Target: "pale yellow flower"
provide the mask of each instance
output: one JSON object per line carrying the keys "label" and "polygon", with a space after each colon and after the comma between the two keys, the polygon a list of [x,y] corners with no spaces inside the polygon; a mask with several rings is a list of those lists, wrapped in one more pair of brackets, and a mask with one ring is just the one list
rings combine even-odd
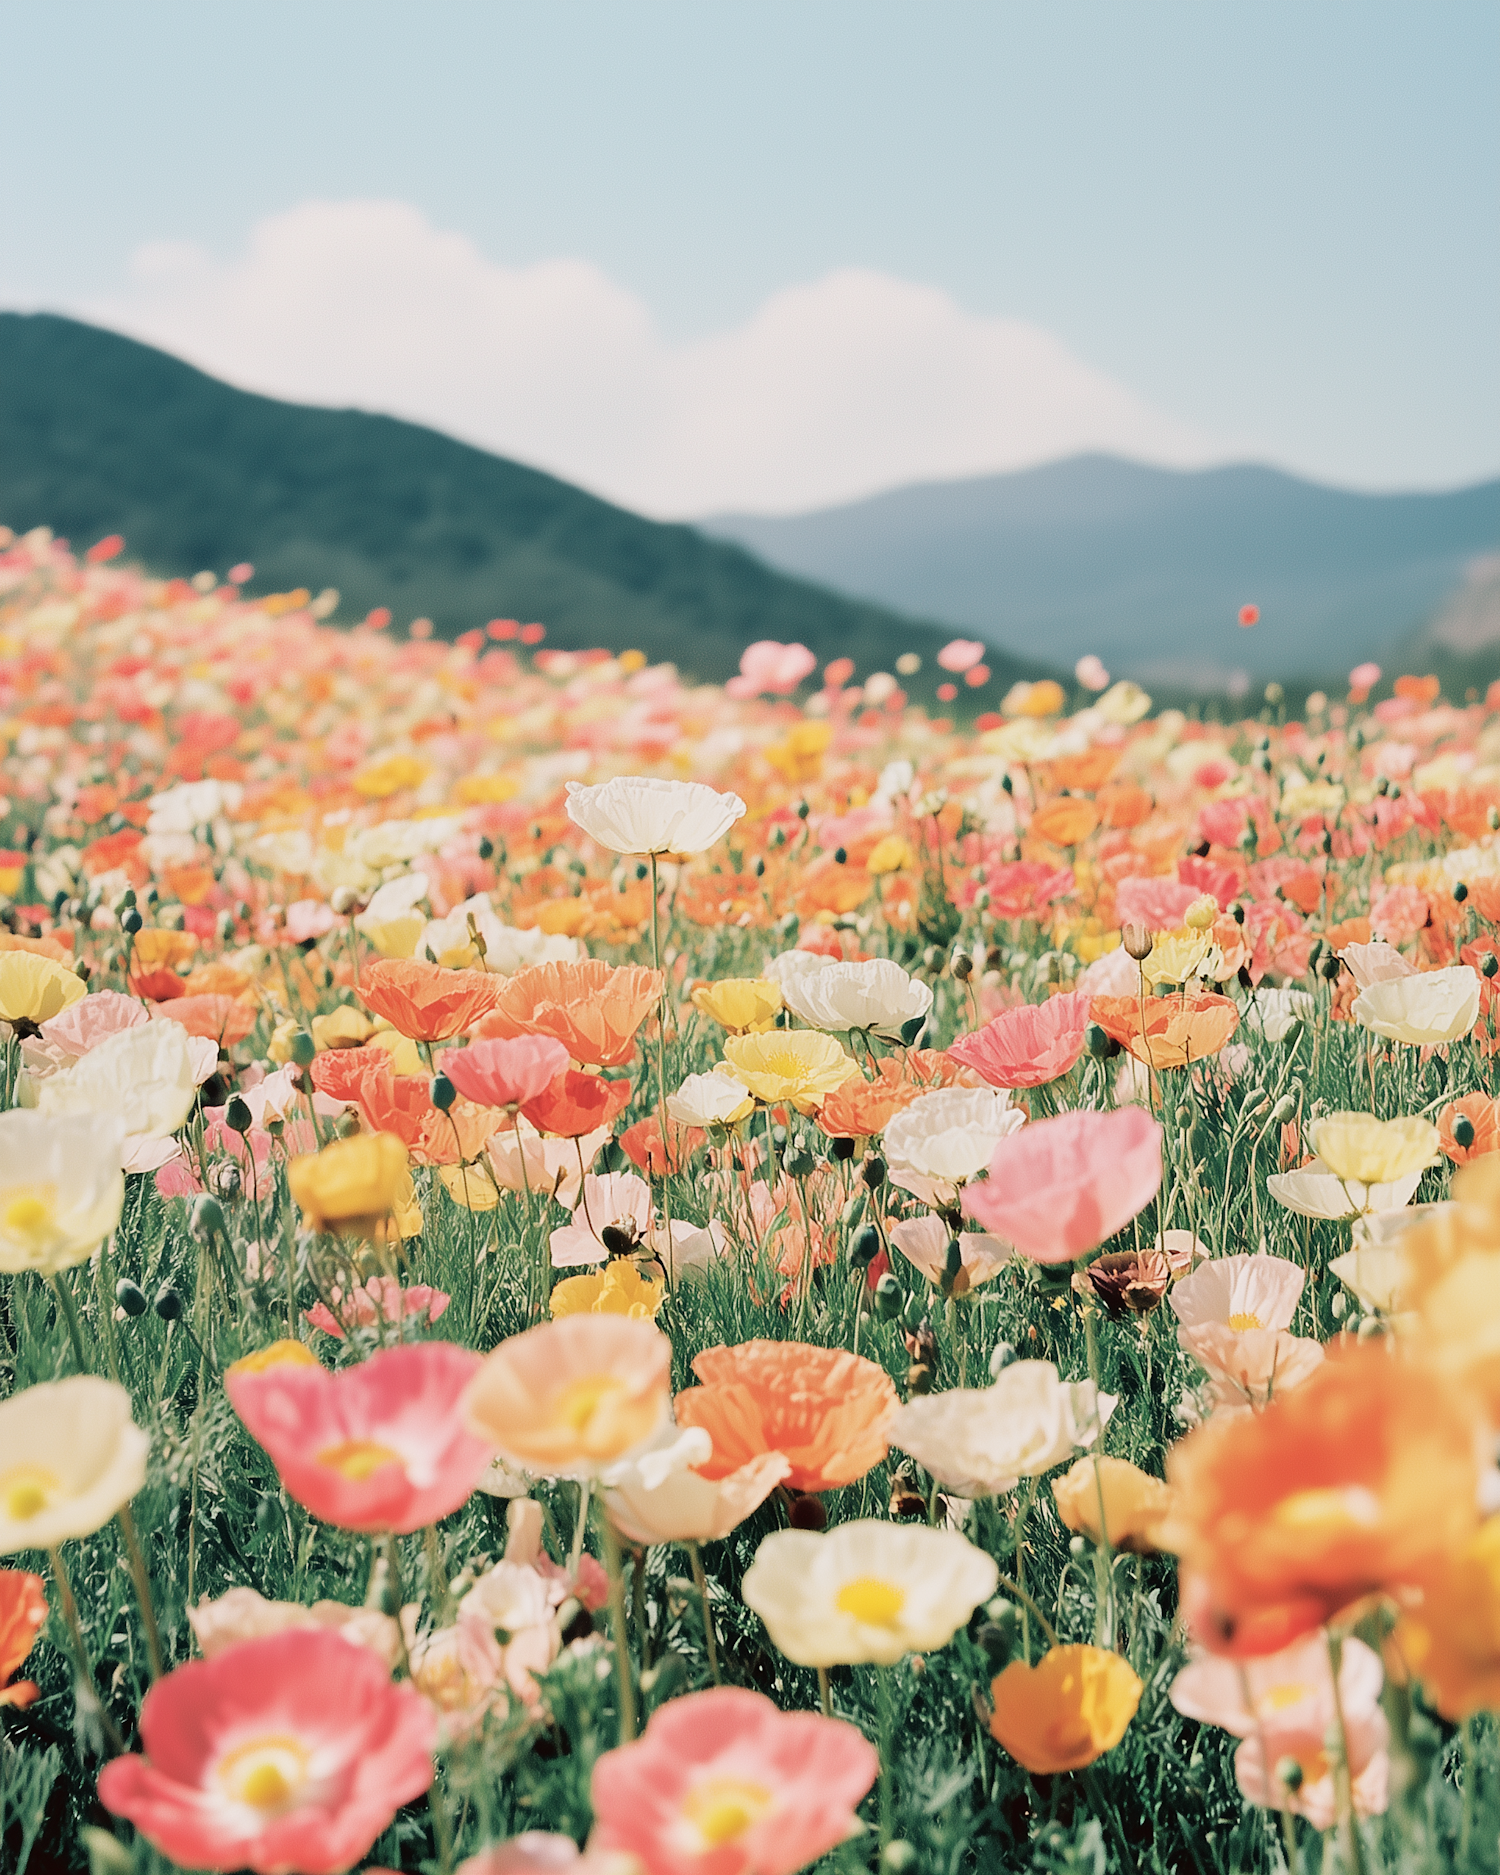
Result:
{"label": "pale yellow flower", "polygon": [[1318,1158],[1335,1177],[1368,1185],[1391,1185],[1439,1158],[1439,1135],[1436,1126],[1416,1116],[1383,1121],[1358,1111],[1335,1112],[1311,1123],[1310,1139]]}
{"label": "pale yellow flower", "polygon": [[728,1073],[743,1083],[755,1097],[768,1105],[792,1104],[805,1114],[813,1111],[825,1096],[859,1071],[856,1063],[830,1036],[817,1030],[774,1032],[727,1039],[724,1049]]}

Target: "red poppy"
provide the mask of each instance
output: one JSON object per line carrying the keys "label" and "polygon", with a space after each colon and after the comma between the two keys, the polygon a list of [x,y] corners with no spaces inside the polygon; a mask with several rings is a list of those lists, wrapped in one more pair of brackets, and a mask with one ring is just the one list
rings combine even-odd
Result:
{"label": "red poppy", "polygon": [[570,1069],[559,1075],[546,1089],[522,1106],[521,1114],[539,1132],[557,1137],[577,1138],[611,1125],[631,1099],[631,1084],[628,1079],[612,1080]]}

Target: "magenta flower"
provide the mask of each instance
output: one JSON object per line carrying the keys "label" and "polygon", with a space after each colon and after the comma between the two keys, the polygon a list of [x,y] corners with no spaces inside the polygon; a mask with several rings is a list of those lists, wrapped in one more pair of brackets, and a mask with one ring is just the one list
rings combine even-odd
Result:
{"label": "magenta flower", "polygon": [[1027,1126],[997,1144],[985,1182],[967,1184],[962,1193],[963,1211],[1036,1262],[1069,1262],[1109,1239],[1143,1209],[1158,1191],[1162,1177],[1162,1128],[1141,1108],[1132,1106],[1111,1112],[1083,1111],[1065,1113]]}

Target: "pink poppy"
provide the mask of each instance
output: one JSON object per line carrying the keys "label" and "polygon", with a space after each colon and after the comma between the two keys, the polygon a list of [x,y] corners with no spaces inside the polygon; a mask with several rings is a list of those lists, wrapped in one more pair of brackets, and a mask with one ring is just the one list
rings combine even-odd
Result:
{"label": "pink poppy", "polygon": [[966,672],[980,663],[984,656],[985,648],[982,642],[956,639],[943,647],[937,654],[937,662],[942,669],[955,673]]}
{"label": "pink poppy", "polygon": [[397,1279],[389,1276],[376,1276],[354,1287],[346,1297],[334,1292],[334,1310],[321,1301],[304,1314],[309,1324],[341,1340],[349,1328],[374,1326],[378,1323],[397,1324],[411,1317],[422,1317],[429,1323],[435,1322],[446,1310],[451,1299],[447,1293],[424,1285],[416,1285],[403,1289]]}
{"label": "pink poppy", "polygon": [[737,1688],[718,1688],[674,1699],[653,1712],[643,1739],[602,1755],[593,1767],[592,1798],[597,1822],[590,1849],[634,1853],[654,1875],[792,1875],[834,1848],[856,1829],[856,1808],[879,1771],[877,1752],[853,1725],[810,1712],[783,1713],[765,1696]]}
{"label": "pink poppy", "polygon": [[365,1855],[401,1808],[431,1785],[434,1720],[427,1703],[410,1687],[392,1684],[387,1667],[374,1653],[329,1631],[293,1630],[242,1643],[209,1660],[190,1662],[161,1679],[145,1696],[139,1725],[145,1752],[116,1758],[99,1775],[99,1796],[111,1813],[128,1818],[158,1851],[185,1867],[226,1871],[248,1867],[260,1875],[335,1875]]}
{"label": "pink poppy", "polygon": [[330,905],[323,901],[303,898],[287,906],[284,929],[287,938],[298,944],[314,942],[332,930],[338,921]]}
{"label": "pink poppy", "polygon": [[[637,1875],[640,1865],[633,1858],[617,1856],[609,1852],[580,1851],[572,1837],[539,1831],[529,1831],[507,1841],[483,1849],[460,1865],[456,1875]],[[366,1875],[378,1875],[372,1869]]]}
{"label": "pink poppy", "polygon": [[569,1066],[569,1054],[563,1043],[549,1036],[525,1035],[512,1038],[493,1038],[472,1043],[466,1048],[445,1050],[440,1066],[462,1096],[484,1107],[509,1108],[523,1105],[543,1093]]}
{"label": "pink poppy", "polygon": [[1113,1236],[1152,1200],[1162,1180],[1162,1130],[1140,1107],[1132,1106],[1109,1112],[1073,1111],[1032,1124],[999,1141],[991,1159],[987,1181],[965,1185],[962,1194],[963,1211],[1038,1263],[1070,1262]]}
{"label": "pink poppy", "polygon": [[778,695],[788,695],[816,669],[816,656],[801,643],[785,644],[773,641],[757,641],[746,648],[740,659],[740,674],[725,684],[726,695],[743,701],[767,692]]}
{"label": "pink poppy", "polygon": [[1214,897],[1221,911],[1226,911],[1239,891],[1239,875],[1229,867],[1219,865],[1196,855],[1178,859],[1176,866],[1177,879],[1180,883],[1191,886],[1197,894],[1208,894]]}
{"label": "pink poppy", "polygon": [[84,997],[59,1014],[40,1024],[40,1036],[67,1056],[81,1056],[122,1030],[142,1025],[150,1019],[147,1011],[136,998],[112,990],[98,990]]}
{"label": "pink poppy", "polygon": [[359,1365],[331,1373],[317,1365],[280,1363],[255,1372],[232,1368],[225,1375],[226,1392],[244,1424],[272,1459],[288,1492],[318,1519],[349,1530],[405,1534],[445,1517],[464,1504],[492,1455],[492,1445],[468,1432],[458,1411],[459,1398],[481,1363],[479,1355],[446,1342],[413,1343],[380,1352]]}
{"label": "pink poppy", "polygon": [[1120,880],[1116,892],[1116,921],[1119,925],[1136,924],[1151,932],[1176,929],[1182,925],[1187,910],[1202,893],[1191,884],[1165,877],[1132,877]]}
{"label": "pink poppy", "polygon": [[946,1052],[952,1059],[975,1070],[989,1085],[1006,1088],[1034,1087],[1049,1082],[1068,1072],[1081,1055],[1090,1018],[1091,997],[1084,991],[1055,996],[1040,1005],[1024,1005],[1003,1012],[979,1030],[958,1039]]}

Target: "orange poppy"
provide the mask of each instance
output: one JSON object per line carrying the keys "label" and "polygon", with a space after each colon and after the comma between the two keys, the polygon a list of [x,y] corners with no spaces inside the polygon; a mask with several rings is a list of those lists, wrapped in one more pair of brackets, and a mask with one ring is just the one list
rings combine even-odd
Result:
{"label": "orange poppy", "polygon": [[1438,1369],[1391,1355],[1383,1345],[1366,1343],[1336,1349],[1309,1379],[1277,1396],[1263,1412],[1212,1419],[1169,1452],[1166,1472],[1177,1496],[1162,1543],[1181,1557],[1183,1603],[1195,1637],[1215,1651],[1248,1658],[1268,1653],[1337,1618],[1366,1598],[1417,1582],[1463,1545],[1477,1524],[1479,1418],[1475,1401]]}
{"label": "orange poppy", "polygon": [[1123,754],[1123,748],[1103,746],[1091,749],[1081,754],[1060,758],[1051,765],[1051,782],[1058,789],[1093,791],[1103,786],[1111,777]]}
{"label": "orange poppy", "polygon": [[253,991],[253,980],[248,974],[222,961],[213,961],[198,966],[183,981],[183,992],[188,995],[221,995],[231,997],[241,997]]}
{"label": "orange poppy", "polygon": [[669,1122],[665,1145],[657,1116],[650,1115],[636,1123],[618,1136],[618,1144],[637,1167],[650,1175],[659,1176],[668,1171],[679,1172],[685,1170],[693,1154],[707,1143],[707,1133],[700,1128],[683,1126]]}
{"label": "orange poppy", "polygon": [[632,1089],[629,1079],[612,1080],[568,1068],[545,1089],[521,1107],[521,1114],[538,1132],[561,1138],[578,1138],[602,1128],[610,1128],[629,1101]]}
{"label": "orange poppy", "polygon": [[789,1341],[753,1340],[736,1346],[707,1349],[694,1359],[693,1370],[703,1384],[676,1395],[675,1408],[678,1425],[702,1427],[710,1433],[714,1452],[698,1469],[711,1481],[724,1478],[766,1452],[781,1451],[792,1465],[785,1482],[791,1491],[820,1492],[856,1481],[887,1455],[887,1431],[900,1402],[885,1370],[858,1355]]}
{"label": "orange poppy", "polygon": [[1352,944],[1369,944],[1372,935],[1369,918],[1362,916],[1354,916],[1329,927],[1325,934],[1325,941],[1330,949],[1337,953]]}
{"label": "orange poppy", "polygon": [[1141,999],[1134,997],[1093,997],[1091,1005],[1092,1019],[1145,1066],[1158,1070],[1186,1067],[1216,1054],[1234,1034],[1240,1015],[1232,999],[1210,993],[1145,997],[1143,1028]]}
{"label": "orange poppy", "polygon": [[430,1043],[452,1039],[466,1030],[494,1006],[502,980],[488,973],[464,969],[454,970],[421,960],[382,959],[362,969],[358,993],[369,1009],[411,1040]]}
{"label": "orange poppy", "polygon": [[492,979],[498,985],[494,1007],[475,1025],[475,1038],[510,1038],[527,1034],[551,1035],[563,1043],[574,1060],[596,1066],[621,1066],[633,1059],[635,1035],[660,998],[664,982],[661,972],[642,966],[614,966],[592,959],[576,963],[549,963],[521,970],[506,980]]}
{"label": "orange poppy", "polygon": [[1033,814],[1030,824],[1030,835],[1061,847],[1076,846],[1089,837],[1099,824],[1099,813],[1093,801],[1077,797],[1061,797],[1045,804]]}
{"label": "orange poppy", "polygon": [[[1500,1151],[1500,1102],[1481,1092],[1473,1092],[1451,1103],[1438,1115],[1439,1143],[1442,1151],[1455,1164],[1462,1165],[1475,1158]],[[1473,1133],[1467,1145],[1458,1144],[1454,1123],[1461,1118],[1467,1122]]]}
{"label": "orange poppy", "polygon": [[829,853],[813,861],[804,869],[795,900],[796,909],[802,918],[811,918],[822,912],[844,915],[854,912],[868,898],[873,887],[873,876],[866,869],[848,864],[841,864]]}
{"label": "orange poppy", "polygon": [[449,1165],[474,1160],[503,1121],[501,1112],[458,1097],[446,1113],[433,1106],[427,1077],[395,1075],[385,1050],[370,1047],[325,1050],[315,1057],[309,1072],[317,1091],[357,1108],[368,1131],[394,1135],[402,1141],[414,1162],[430,1165]]}
{"label": "orange poppy", "polygon": [[13,1681],[13,1676],[30,1654],[37,1632],[47,1617],[47,1603],[42,1578],[28,1572],[6,1568],[0,1570],[0,1707],[9,1706],[19,1708],[29,1705],[38,1695],[38,1685],[29,1681]]}
{"label": "orange poppy", "polygon": [[1429,704],[1437,701],[1441,693],[1441,680],[1435,675],[1420,676],[1402,675],[1395,680],[1394,691],[1396,696],[1423,704]]}
{"label": "orange poppy", "polygon": [[816,1112],[817,1124],[830,1137],[855,1139],[871,1137],[882,1132],[890,1120],[918,1097],[923,1090],[919,1085],[883,1075],[874,1082],[866,1081],[862,1076],[854,1075],[825,1098]]}
{"label": "orange poppy", "polygon": [[1146,820],[1152,811],[1154,803],[1151,794],[1138,785],[1128,782],[1112,782],[1098,790],[1096,804],[1104,826],[1111,829],[1124,830],[1134,828]]}
{"label": "orange poppy", "polygon": [[771,889],[771,876],[759,880],[754,875],[722,872],[696,876],[686,881],[678,896],[677,911],[692,923],[709,928],[732,926],[748,929],[763,928],[770,923],[774,908],[780,910],[780,902]]}

